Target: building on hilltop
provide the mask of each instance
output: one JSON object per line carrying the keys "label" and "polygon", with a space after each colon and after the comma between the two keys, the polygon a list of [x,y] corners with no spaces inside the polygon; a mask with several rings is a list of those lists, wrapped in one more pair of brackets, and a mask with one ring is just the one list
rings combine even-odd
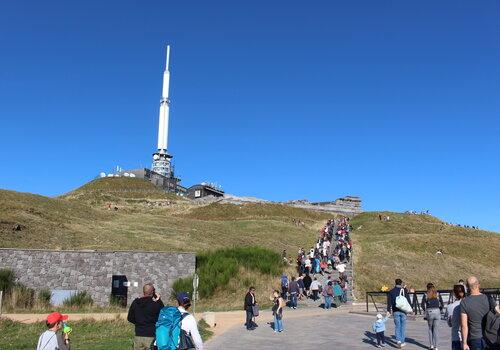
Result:
{"label": "building on hilltop", "polygon": [[218,197],[222,197],[224,196],[224,192],[220,186],[216,186],[216,185],[203,182],[203,183],[191,186],[192,187],[188,188],[187,193],[188,198],[195,199],[201,198],[209,196]]}

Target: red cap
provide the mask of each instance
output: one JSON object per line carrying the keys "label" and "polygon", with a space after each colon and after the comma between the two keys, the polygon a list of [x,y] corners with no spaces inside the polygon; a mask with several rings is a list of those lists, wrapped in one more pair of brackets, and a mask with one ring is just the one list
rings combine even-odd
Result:
{"label": "red cap", "polygon": [[68,315],[62,315],[61,313],[57,312],[53,312],[47,316],[47,323],[52,324],[68,319]]}

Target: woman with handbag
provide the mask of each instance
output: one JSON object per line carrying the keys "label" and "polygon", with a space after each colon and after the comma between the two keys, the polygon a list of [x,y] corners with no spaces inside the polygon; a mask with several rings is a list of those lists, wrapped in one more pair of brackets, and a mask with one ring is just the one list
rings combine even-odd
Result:
{"label": "woman with handbag", "polygon": [[286,305],[284,300],[280,295],[279,291],[277,290],[276,289],[271,297],[271,300],[273,300],[273,305],[272,309],[274,318],[274,331],[275,333],[282,332],[283,330],[283,319],[282,321],[283,313],[283,309],[285,305]]}

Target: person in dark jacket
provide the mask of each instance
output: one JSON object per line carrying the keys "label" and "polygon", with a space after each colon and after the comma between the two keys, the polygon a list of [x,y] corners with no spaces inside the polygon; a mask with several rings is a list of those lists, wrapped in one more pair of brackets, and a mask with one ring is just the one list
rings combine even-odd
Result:
{"label": "person in dark jacket", "polygon": [[312,279],[309,274],[306,274],[303,279],[304,288],[306,297],[308,297],[310,293],[310,286],[312,282]]}
{"label": "person in dark jacket", "polygon": [[403,281],[399,278],[395,280],[395,287],[388,293],[387,298],[387,312],[388,314],[392,313],[394,319],[395,327],[395,335],[399,349],[405,346],[406,330],[406,320],[407,316],[405,312],[396,307],[396,299],[400,294],[400,293],[403,288],[403,294],[410,304],[410,300],[408,291],[403,285]]}
{"label": "person in dark jacket", "polygon": [[289,284],[288,291],[290,294],[290,306],[294,309],[298,308],[297,307],[297,298],[299,294],[299,286],[297,281],[296,280],[295,276],[292,276],[292,280]]}
{"label": "person in dark jacket", "polygon": [[135,299],[132,303],[129,310],[127,320],[135,325],[134,350],[148,350],[155,338],[155,325],[158,319],[160,312],[164,305],[160,298],[160,295],[156,293],[153,284],[149,283],[144,285],[143,290],[143,297]]}
{"label": "person in dark jacket", "polygon": [[255,288],[250,286],[249,290],[245,296],[244,307],[244,308],[246,312],[246,321],[245,325],[247,330],[253,330],[258,326],[253,320],[254,315],[253,311],[253,307],[257,305],[256,299],[255,296]]}

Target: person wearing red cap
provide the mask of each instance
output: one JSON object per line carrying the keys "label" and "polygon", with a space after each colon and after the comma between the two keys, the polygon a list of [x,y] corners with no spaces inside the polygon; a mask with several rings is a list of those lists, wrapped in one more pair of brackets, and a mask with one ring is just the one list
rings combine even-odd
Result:
{"label": "person wearing red cap", "polygon": [[60,333],[57,332],[63,328],[62,322],[68,319],[68,315],[63,315],[59,312],[55,312],[48,315],[46,320],[46,324],[48,329],[39,337],[38,344],[36,350],[70,350],[69,339],[69,334],[65,332],[64,336]]}

